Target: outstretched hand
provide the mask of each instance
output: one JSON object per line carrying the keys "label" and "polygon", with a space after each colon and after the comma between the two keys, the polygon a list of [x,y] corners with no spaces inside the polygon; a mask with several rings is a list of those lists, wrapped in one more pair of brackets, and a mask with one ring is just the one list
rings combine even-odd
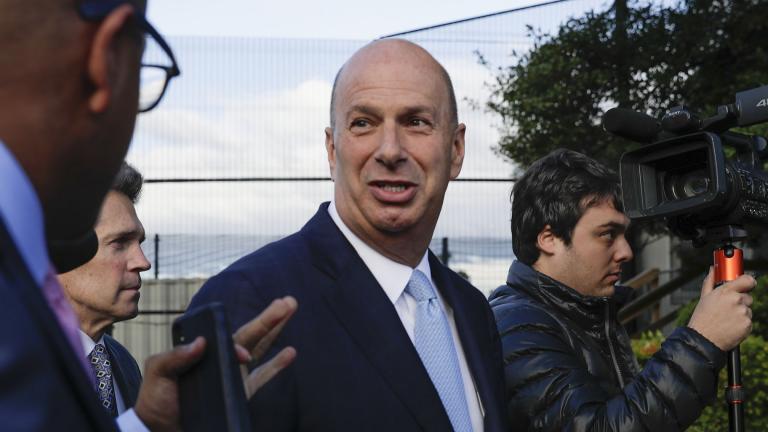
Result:
{"label": "outstretched hand", "polygon": [[[178,392],[178,377],[199,361],[205,349],[205,341],[201,336],[188,344],[178,346],[172,350],[152,356],[146,360],[144,377],[134,409],[136,414],[148,429],[155,431],[174,431],[180,429],[180,422]],[[297,301],[292,297],[285,297],[274,302],[255,318],[238,329],[233,337],[238,360],[242,365],[243,380],[248,399],[262,386],[294,360],[297,352],[291,347],[286,347],[271,359],[250,373],[247,370],[245,364],[253,360],[259,360],[267,351],[286,323],[297,309]]]}
{"label": "outstretched hand", "polygon": [[237,345],[238,356],[241,363],[241,369],[248,399],[262,386],[294,360],[297,354],[293,347],[284,348],[270,360],[248,373],[246,363],[260,360],[269,349],[275,339],[297,308],[297,302],[292,296],[276,300],[263,312],[256,318],[239,328],[234,335],[234,340]]}

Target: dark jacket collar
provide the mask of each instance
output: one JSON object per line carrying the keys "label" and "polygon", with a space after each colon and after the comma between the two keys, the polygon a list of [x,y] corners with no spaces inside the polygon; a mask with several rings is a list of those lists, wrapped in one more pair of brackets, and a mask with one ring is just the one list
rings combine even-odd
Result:
{"label": "dark jacket collar", "polygon": [[606,307],[611,315],[615,316],[616,311],[628,301],[632,291],[629,287],[617,286],[614,296],[608,297],[600,297],[586,296],[558,281],[544,274],[537,271],[530,266],[519,261],[514,261],[509,270],[507,280],[507,285],[497,288],[491,295],[491,299],[520,292],[556,310],[560,313],[582,325],[586,326],[601,325],[605,317]]}

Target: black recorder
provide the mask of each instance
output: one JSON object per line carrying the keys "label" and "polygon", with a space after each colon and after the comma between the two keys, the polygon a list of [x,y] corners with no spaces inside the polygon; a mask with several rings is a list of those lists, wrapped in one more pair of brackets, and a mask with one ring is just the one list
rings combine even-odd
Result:
{"label": "black recorder", "polygon": [[174,321],[172,331],[174,345],[190,343],[199,336],[203,336],[207,342],[201,360],[179,377],[179,398],[182,429],[186,432],[195,431],[213,431],[242,432],[251,431],[249,411],[240,366],[237,361],[230,327],[221,303],[212,303],[189,311]]}
{"label": "black recorder", "polygon": [[744,127],[768,121],[768,85],[736,94],[734,103],[717,107],[716,115],[702,120],[685,107],[674,107],[659,120],[641,113],[618,108],[609,110],[603,118],[604,129],[614,134],[635,141],[649,144],[623,154],[620,163],[620,175],[626,214],[633,220],[665,218],[672,232],[701,246],[708,241],[718,241],[724,238],[744,238],[747,232],[729,231],[723,227],[743,227],[747,225],[768,225],[768,174],[763,169],[763,164],[768,155],[768,144],[764,137],[744,135],[728,131],[732,127]]}
{"label": "black recorder", "polygon": [[[762,169],[768,156],[768,144],[765,138],[730,132],[730,128],[750,126],[768,121],[768,85],[737,93],[733,104],[719,106],[714,116],[702,120],[685,107],[677,107],[664,114],[660,120],[644,114],[618,108],[607,111],[603,119],[603,127],[613,134],[635,141],[649,144],[623,154],[620,161],[620,176],[625,212],[633,220],[664,218],[673,234],[692,241],[694,246],[700,247],[710,243],[717,243],[713,254],[715,283],[719,285],[739,277],[743,272],[743,252],[732,243],[747,238],[748,231],[768,225],[768,174]],[[740,351],[737,347],[728,353],[728,384],[726,395],[729,411],[729,431],[740,432],[744,430],[743,414],[745,399],[741,381]]]}

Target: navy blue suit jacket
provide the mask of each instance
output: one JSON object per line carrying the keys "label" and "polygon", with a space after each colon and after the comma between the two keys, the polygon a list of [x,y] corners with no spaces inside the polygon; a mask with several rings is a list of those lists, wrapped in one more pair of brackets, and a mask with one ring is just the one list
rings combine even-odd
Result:
{"label": "navy blue suit jacket", "polygon": [[142,380],[140,370],[136,361],[127,349],[116,340],[108,335],[104,335],[104,343],[110,357],[112,365],[112,371],[127,411],[135,405]]}
{"label": "navy blue suit jacket", "polygon": [[[437,393],[393,305],[366,266],[329,216],[326,202],[301,231],[246,256],[207,282],[193,299],[190,307],[216,301],[224,303],[234,329],[255,317],[275,298],[292,294],[298,301],[298,311],[282,332],[274,351],[288,345],[295,347],[298,353],[296,361],[256,393],[251,402],[255,430],[266,431],[312,430],[317,431],[451,431],[451,424]],[[485,431],[505,430],[503,372],[500,344],[492,313],[484,296],[467,282],[444,266],[430,253],[430,265],[434,282],[452,309],[467,361],[485,412]]]}
{"label": "navy blue suit jacket", "polygon": [[108,431],[117,429],[115,423],[98,404],[97,395],[80,362],[69,343],[54,314],[49,307],[40,288],[33,279],[10,238],[4,225],[0,221],[0,429],[11,431]]}

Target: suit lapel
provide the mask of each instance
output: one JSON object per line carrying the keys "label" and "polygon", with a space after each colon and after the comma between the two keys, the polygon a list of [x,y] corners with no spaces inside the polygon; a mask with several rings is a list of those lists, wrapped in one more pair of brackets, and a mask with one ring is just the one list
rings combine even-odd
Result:
{"label": "suit lapel", "polygon": [[140,385],[140,378],[134,372],[133,358],[126,358],[128,354],[124,348],[119,347],[114,339],[107,335],[104,338],[105,345],[112,360],[112,371],[119,388],[126,410],[134,406],[137,398]]}
{"label": "suit lapel", "polygon": [[404,404],[424,430],[451,430],[451,424],[433,385],[391,302],[368,269],[327,213],[327,204],[324,205],[302,231],[309,244],[315,266],[333,280],[323,288],[323,295],[329,307],[372,365],[389,385],[393,392]]}
{"label": "suit lapel", "polygon": [[55,359],[54,363],[59,367],[65,381],[69,383],[73,393],[97,430],[115,430],[115,424],[103,411],[98,405],[95,391],[81,366],[81,362],[73,351],[68,339],[61,328],[57,319],[44,298],[41,289],[33,279],[26,269],[26,265],[19,255],[4,225],[0,221],[0,244],[3,250],[3,262],[14,294],[18,296],[42,334],[44,343],[48,346]]}
{"label": "suit lapel", "polygon": [[[448,269],[430,252],[429,259],[433,278],[446,301],[452,309],[454,319],[466,360],[485,413],[485,423],[495,418],[495,408],[498,398],[494,390],[498,386],[491,382],[494,378],[487,366],[494,352],[486,342],[488,338],[484,337],[488,332],[487,323],[488,318],[470,308],[477,305],[477,299],[473,299],[470,292],[465,289],[461,289],[453,283]],[[503,377],[494,377],[499,380]]]}

